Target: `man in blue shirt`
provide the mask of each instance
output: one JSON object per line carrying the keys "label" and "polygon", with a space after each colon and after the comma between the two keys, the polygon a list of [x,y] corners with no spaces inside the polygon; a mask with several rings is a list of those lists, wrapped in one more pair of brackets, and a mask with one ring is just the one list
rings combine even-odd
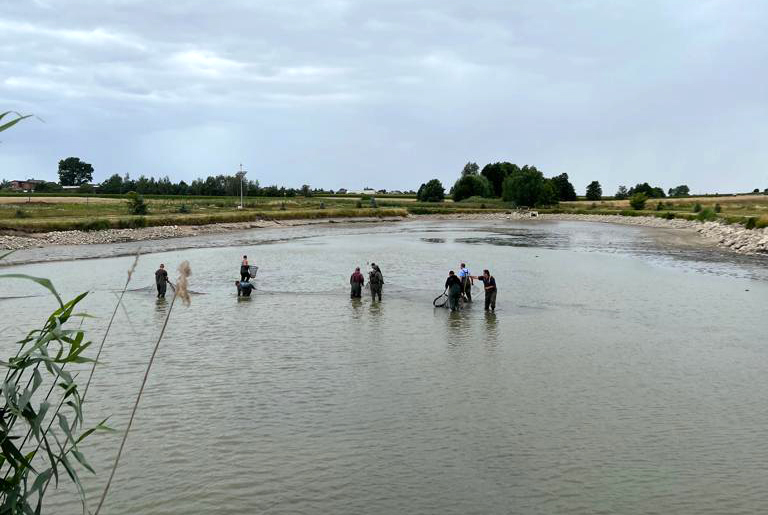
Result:
{"label": "man in blue shirt", "polygon": [[465,297],[467,302],[472,302],[471,288],[473,283],[472,277],[468,268],[466,268],[466,263],[461,263],[460,269],[458,273],[458,276],[461,282],[461,289],[462,293]]}

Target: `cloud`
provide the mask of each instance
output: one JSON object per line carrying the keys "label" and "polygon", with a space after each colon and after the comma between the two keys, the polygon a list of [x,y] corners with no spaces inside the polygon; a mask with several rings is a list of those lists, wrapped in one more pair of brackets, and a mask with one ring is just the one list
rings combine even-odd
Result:
{"label": "cloud", "polygon": [[740,190],[768,180],[762,172],[765,152],[755,139],[765,135],[768,46],[768,4],[759,0],[616,1],[500,0],[460,4],[435,0],[283,0],[279,2],[106,0],[72,0],[65,4],[39,0],[9,3],[0,22],[0,105],[41,115],[48,122],[43,129],[32,123],[5,135],[0,151],[0,174],[29,175],[18,169],[22,162],[49,176],[61,154],[79,153],[95,163],[97,179],[113,173],[161,173],[186,180],[250,161],[261,182],[357,187],[413,188],[434,176],[451,183],[467,159],[482,163],[501,159],[535,164],[550,174],[568,172],[579,189],[595,178],[610,192],[617,184],[650,181],[669,187],[687,181],[694,190]]}

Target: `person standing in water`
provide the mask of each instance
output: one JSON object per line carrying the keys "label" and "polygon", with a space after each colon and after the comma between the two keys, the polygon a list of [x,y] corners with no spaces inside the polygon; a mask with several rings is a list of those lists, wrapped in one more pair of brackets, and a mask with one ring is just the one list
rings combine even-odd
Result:
{"label": "person standing in water", "polygon": [[249,281],[245,280],[246,281],[234,281],[237,289],[238,297],[242,296],[245,297],[250,297],[252,291],[254,287]]}
{"label": "person standing in water", "polygon": [[471,275],[469,269],[467,269],[465,263],[461,263],[460,270],[458,274],[461,284],[462,293],[465,297],[467,302],[472,302],[471,288],[473,284],[473,280]]}
{"label": "person standing in water", "polygon": [[490,307],[491,312],[495,312],[497,290],[495,278],[490,273],[488,269],[485,269],[482,276],[477,276],[472,278],[482,281],[484,285],[485,295],[485,310],[488,311]]}
{"label": "person standing in water", "polygon": [[459,303],[461,296],[461,281],[454,273],[451,269],[445,284],[445,287],[448,292],[449,306],[452,311],[457,311],[459,308]]}
{"label": "person standing in water", "polygon": [[383,300],[382,299],[382,289],[384,281],[383,276],[379,267],[374,263],[371,264],[372,269],[369,275],[369,283],[373,300],[375,301],[377,296],[379,301]]}
{"label": "person standing in water", "polygon": [[244,255],[241,264],[240,273],[241,277],[241,281],[245,281],[249,279],[250,279],[249,264],[248,260],[247,255]]}
{"label": "person standing in water", "polygon": [[361,298],[362,289],[364,285],[364,275],[360,272],[360,268],[356,266],[354,273],[350,276],[351,294],[351,298]]}
{"label": "person standing in water", "polygon": [[164,267],[164,264],[160,264],[159,269],[155,273],[156,284],[157,290],[157,298],[165,298],[165,296],[168,280],[168,276],[167,272]]}

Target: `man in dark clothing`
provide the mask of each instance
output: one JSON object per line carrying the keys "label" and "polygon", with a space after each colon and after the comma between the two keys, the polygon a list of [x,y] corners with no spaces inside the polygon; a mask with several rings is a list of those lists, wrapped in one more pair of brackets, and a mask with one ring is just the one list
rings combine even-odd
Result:
{"label": "man in dark clothing", "polygon": [[372,263],[371,265],[372,269],[369,275],[369,283],[373,300],[375,301],[377,296],[380,302],[382,298],[382,287],[384,282],[383,277],[380,268],[376,264]]}
{"label": "man in dark clothing", "polygon": [[157,298],[164,298],[165,296],[168,280],[168,276],[167,272],[164,267],[164,264],[160,264],[159,269],[155,273],[157,292]]}
{"label": "man in dark clothing", "polygon": [[351,298],[361,298],[361,294],[364,283],[364,277],[360,271],[360,267],[356,267],[355,272],[350,276],[351,294]]}
{"label": "man in dark clothing", "polygon": [[235,281],[238,293],[238,297],[242,296],[245,297],[250,297],[252,291],[254,287],[249,281],[245,280],[246,281]]}
{"label": "man in dark clothing", "polygon": [[452,312],[459,309],[459,302],[461,295],[461,280],[456,276],[452,270],[451,270],[445,284],[445,287],[448,292],[449,306]]}
{"label": "man in dark clothing", "polygon": [[489,270],[485,269],[483,275],[475,277],[473,278],[483,282],[485,291],[485,310],[495,311],[497,291],[495,278],[490,274]]}

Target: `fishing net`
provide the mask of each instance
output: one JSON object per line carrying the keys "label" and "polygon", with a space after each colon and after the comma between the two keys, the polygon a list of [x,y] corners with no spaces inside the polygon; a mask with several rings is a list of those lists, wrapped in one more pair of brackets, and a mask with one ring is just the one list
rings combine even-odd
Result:
{"label": "fishing net", "polygon": [[437,297],[433,300],[433,306],[437,308],[447,307],[448,303],[448,299],[449,300],[447,295],[444,291],[442,294]]}

